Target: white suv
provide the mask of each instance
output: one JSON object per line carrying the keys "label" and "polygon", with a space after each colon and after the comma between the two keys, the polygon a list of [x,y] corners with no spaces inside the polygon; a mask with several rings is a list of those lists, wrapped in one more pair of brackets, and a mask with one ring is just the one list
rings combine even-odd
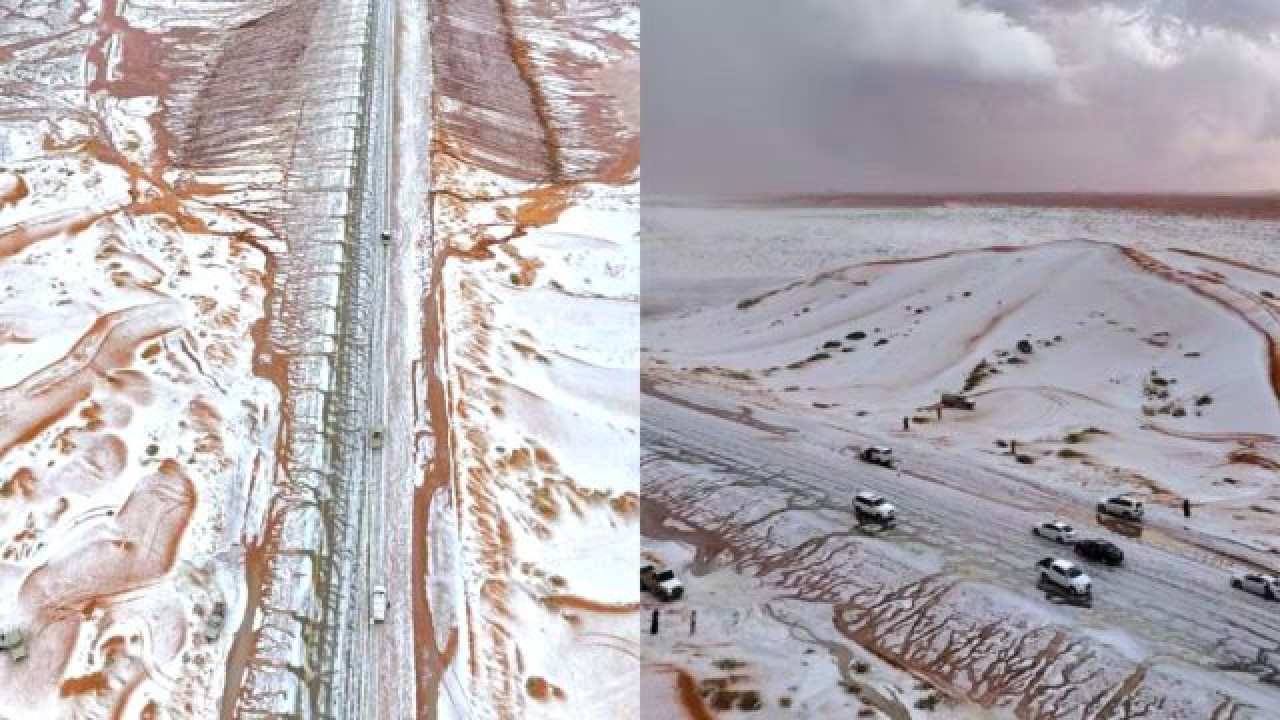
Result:
{"label": "white suv", "polygon": [[387,591],[383,585],[375,585],[371,594],[371,623],[382,623],[385,621],[387,609],[389,604],[387,596]]}
{"label": "white suv", "polygon": [[1234,587],[1270,600],[1280,600],[1280,578],[1256,573],[1245,573],[1234,576],[1230,584]]}
{"label": "white suv", "polygon": [[1105,498],[1097,504],[1098,512],[1121,518],[1133,520],[1141,520],[1144,515],[1143,502],[1121,495]]}
{"label": "white suv", "polygon": [[646,564],[640,568],[640,590],[649,592],[662,601],[668,602],[680,599],[683,595],[684,589],[682,584],[671,569],[650,564]]}
{"label": "white suv", "polygon": [[1043,583],[1051,585],[1065,593],[1079,597],[1091,597],[1091,578],[1072,562],[1066,560],[1047,557],[1037,563],[1040,570],[1039,580]]}
{"label": "white suv", "polygon": [[1076,532],[1073,527],[1064,522],[1055,520],[1044,522],[1032,528],[1033,535],[1053,540],[1059,543],[1073,543],[1076,539]]}
{"label": "white suv", "polygon": [[854,503],[855,514],[860,520],[868,520],[887,525],[892,524],[896,518],[896,508],[882,497],[870,492],[862,491],[855,494]]}

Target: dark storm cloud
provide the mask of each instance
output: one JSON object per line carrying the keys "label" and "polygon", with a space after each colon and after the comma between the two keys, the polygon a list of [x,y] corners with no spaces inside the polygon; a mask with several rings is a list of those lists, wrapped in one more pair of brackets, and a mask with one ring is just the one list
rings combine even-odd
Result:
{"label": "dark storm cloud", "polygon": [[834,190],[938,191],[996,190],[1246,191],[1276,189],[1280,178],[1280,1],[1205,1],[955,0],[650,0],[643,5],[643,160],[645,192],[659,194]]}

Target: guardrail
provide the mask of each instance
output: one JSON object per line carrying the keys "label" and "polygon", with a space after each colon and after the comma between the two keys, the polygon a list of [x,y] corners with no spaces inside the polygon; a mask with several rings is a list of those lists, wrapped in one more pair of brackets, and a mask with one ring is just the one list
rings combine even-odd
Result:
{"label": "guardrail", "polygon": [[325,463],[323,473],[325,532],[323,546],[317,554],[315,581],[319,615],[310,636],[304,639],[310,676],[309,716],[319,719],[350,717],[342,674],[362,666],[353,639],[357,634],[356,594],[349,592],[366,531],[359,519],[360,508],[368,501],[363,484],[350,481],[363,476],[364,431],[367,426],[368,386],[359,375],[370,362],[374,246],[362,241],[368,233],[369,142],[377,95],[374,86],[376,75],[375,54],[382,0],[368,0],[359,85],[363,96],[355,131],[355,161],[347,191],[348,201],[337,298],[330,388],[322,414]]}

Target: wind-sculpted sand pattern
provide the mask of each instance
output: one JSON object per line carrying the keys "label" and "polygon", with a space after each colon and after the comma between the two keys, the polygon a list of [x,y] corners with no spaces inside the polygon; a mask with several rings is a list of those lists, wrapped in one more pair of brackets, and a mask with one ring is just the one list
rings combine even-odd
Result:
{"label": "wind-sculpted sand pattern", "polygon": [[[0,215],[0,230],[10,251],[0,262],[0,385],[0,597],[6,598],[0,623],[24,631],[31,657],[0,672],[0,711],[15,717],[109,712],[119,717],[166,710],[195,715],[212,708],[222,651],[203,638],[203,618],[215,602],[235,602],[235,583],[216,554],[223,533],[228,492],[254,462],[251,442],[264,431],[274,402],[272,390],[251,380],[252,348],[243,342],[262,313],[264,257],[253,241],[253,228],[238,218],[178,194],[94,146],[102,140],[92,135],[53,145],[43,155],[7,164],[30,191]],[[78,219],[50,232],[31,232],[49,212]]]}
{"label": "wind-sculpted sand pattern", "polygon": [[[349,152],[317,153],[301,128],[308,124],[302,89],[315,78],[315,3],[108,1],[100,2],[21,2],[0,7],[0,626],[22,630],[30,656],[19,665],[0,652],[0,717],[215,717],[229,682],[224,712],[296,708],[298,693],[265,675],[292,676],[302,636],[296,620],[282,628],[269,617],[227,657],[247,608],[265,595],[283,615],[301,618],[314,602],[294,579],[283,602],[269,590],[278,555],[294,555],[310,538],[280,538],[298,503],[282,495],[276,453],[290,329],[307,320],[297,296],[310,289],[302,245],[283,263],[281,236],[300,220],[338,218],[345,193],[336,170],[350,164]],[[338,189],[301,193],[290,163],[298,152],[319,163]],[[325,83],[358,66],[358,34],[350,47],[330,44]],[[360,12],[329,6],[327,25],[340,37]],[[215,603],[226,603],[226,628],[210,643],[204,632]],[[343,124],[354,123],[341,107],[346,95],[332,91],[325,100]],[[308,239],[318,244],[343,223],[315,224]],[[281,269],[290,271],[294,297],[279,291]],[[255,697],[254,684],[274,691]]]}
{"label": "wind-sculpted sand pattern", "polygon": [[[632,708],[639,667],[634,619],[638,604],[631,571],[636,557],[638,428],[634,372],[638,365],[637,163],[638,159],[638,6],[630,3],[557,4],[495,0],[446,0],[433,9],[432,48],[436,87],[433,135],[433,228],[438,250],[423,345],[446,372],[428,378],[428,397],[419,401],[443,421],[451,452],[434,463],[417,501],[425,522],[434,497],[446,497],[455,512],[462,580],[449,599],[433,592],[428,607],[416,608],[421,699],[434,695],[429,676],[443,666],[478,704],[464,709],[470,718],[601,717]],[[433,533],[445,532],[446,519],[432,513]],[[427,580],[428,559],[419,554],[421,581]]]}
{"label": "wind-sculpted sand pattern", "polygon": [[779,600],[829,606],[831,622],[845,639],[961,700],[1008,711],[1018,718],[1201,718],[1256,717],[1257,705],[1188,682],[1186,675],[1161,662],[1137,661],[1065,624],[1055,623],[1053,610],[1042,611],[1004,591],[981,584],[948,567],[939,570],[910,560],[910,548],[891,548],[834,519],[841,508],[827,508],[822,499],[784,484],[735,473],[720,473],[686,452],[674,456],[659,443],[644,463],[643,526],[647,537],[684,543],[699,550],[691,570],[701,573],[724,565],[759,578]]}

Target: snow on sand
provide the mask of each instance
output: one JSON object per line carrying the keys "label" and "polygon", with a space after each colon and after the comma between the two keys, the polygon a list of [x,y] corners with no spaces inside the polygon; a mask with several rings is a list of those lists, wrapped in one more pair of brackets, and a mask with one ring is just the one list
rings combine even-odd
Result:
{"label": "snow on sand", "polygon": [[[203,640],[204,618],[217,600],[229,603],[228,626],[235,622],[240,600],[232,559],[216,557],[228,519],[224,514],[232,493],[254,472],[256,441],[270,445],[269,416],[276,399],[270,385],[252,379],[252,347],[243,341],[262,312],[264,255],[247,242],[255,230],[230,216],[158,194],[165,202],[135,204],[125,172],[76,146],[9,167],[30,191],[0,215],[0,369],[0,596],[10,599],[0,611],[0,625],[23,630],[31,658],[0,673],[0,713],[57,716],[104,707],[132,716],[148,706],[213,707],[226,645]],[[75,220],[47,223],[54,215]]]}
{"label": "snow on sand", "polygon": [[[739,297],[709,296],[702,307],[677,313],[659,307],[644,331],[650,369],[699,373],[837,422],[876,422],[887,427],[913,415],[917,432],[972,454],[994,456],[1016,440],[1029,481],[1050,483],[1086,501],[1117,490],[1135,492],[1171,512],[1188,496],[1197,508],[1197,528],[1261,551],[1280,550],[1273,528],[1280,501],[1274,470],[1280,466],[1280,414],[1274,385],[1280,361],[1280,275],[1242,261],[1183,251],[1150,250],[1085,240],[1066,240],[1016,249],[969,250],[923,259],[836,264],[781,283],[772,275]],[[948,411],[939,423],[934,406],[943,392],[968,392],[978,405],[974,413]],[[1259,222],[1221,244],[1226,248],[1244,248]],[[686,286],[686,281],[659,272],[653,287]],[[795,250],[787,245],[766,272],[787,266]],[[855,258],[869,250],[855,242],[847,254]],[[818,244],[834,254],[835,241]]]}

